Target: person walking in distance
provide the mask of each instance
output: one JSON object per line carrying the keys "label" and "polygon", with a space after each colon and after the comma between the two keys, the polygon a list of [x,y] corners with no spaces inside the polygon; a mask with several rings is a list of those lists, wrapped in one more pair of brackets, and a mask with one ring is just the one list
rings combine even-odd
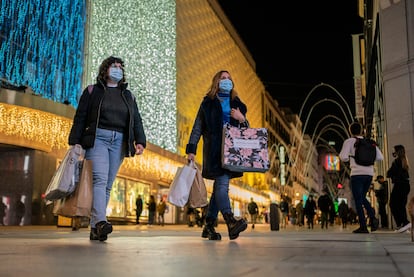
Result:
{"label": "person walking in distance", "polygon": [[308,230],[309,229],[313,229],[314,225],[314,217],[316,213],[317,206],[315,200],[314,200],[312,195],[309,195],[309,196],[305,203],[304,212],[307,219]]}
{"label": "person walking in distance", "polygon": [[101,63],[95,84],[84,89],[74,116],[73,123],[69,136],[69,145],[81,145],[85,152],[85,159],[92,160],[93,192],[93,202],[90,223],[91,228],[90,235],[90,240],[105,241],[113,229],[111,224],[107,220],[106,211],[114,181],[124,158],[142,154],[146,145],[146,139],[140,114],[137,105],[135,96],[128,90],[125,75],[125,65],[123,60],[117,57],[110,56]]}
{"label": "person walking in distance", "polygon": [[136,224],[140,224],[140,217],[142,213],[143,209],[143,201],[141,195],[138,195],[138,196],[136,200]]}
{"label": "person walking in distance", "polygon": [[257,218],[259,212],[257,204],[254,201],[252,196],[248,205],[248,211],[250,215],[252,225],[252,229],[254,229]]}
{"label": "person walking in distance", "polygon": [[0,225],[4,226],[4,218],[6,214],[7,208],[7,207],[4,203],[2,199],[2,197],[0,197]]}
{"label": "person walking in distance", "polygon": [[297,203],[296,207],[297,219],[297,225],[302,226],[304,225],[304,212],[303,201],[302,199]]}
{"label": "person walking in distance", "polygon": [[341,219],[342,224],[342,228],[345,229],[347,225],[348,219],[349,210],[348,207],[347,203],[343,200],[341,200],[341,202],[338,207],[338,214]]}
{"label": "person walking in distance", "polygon": [[150,195],[150,199],[148,203],[146,203],[148,210],[148,225],[152,226],[154,224],[156,211],[156,206],[155,197],[152,195]]}
{"label": "person walking in distance", "polygon": [[289,217],[289,205],[286,199],[282,197],[282,199],[280,203],[280,210],[282,215],[281,222],[281,228],[286,228],[288,223]]}
{"label": "person walking in distance", "polygon": [[388,219],[386,209],[386,205],[388,202],[388,183],[382,175],[378,175],[376,179],[377,183],[377,186],[374,185],[374,189],[375,195],[377,199],[380,218],[381,227],[384,228],[388,228]]}
{"label": "person walking in distance", "polygon": [[164,198],[161,198],[161,199],[157,206],[158,220],[158,225],[164,226],[164,215],[167,207]]}
{"label": "person walking in distance", "polygon": [[391,178],[393,186],[391,193],[390,200],[390,204],[391,212],[393,216],[398,229],[396,231],[401,233],[406,231],[412,227],[410,223],[407,218],[407,210],[406,208],[408,195],[410,191],[409,172],[409,165],[404,146],[402,145],[395,145],[394,148],[393,157],[395,158],[387,172],[387,178]]}
{"label": "person walking in distance", "polygon": [[235,218],[231,208],[229,196],[229,185],[230,179],[242,177],[243,173],[230,171],[221,167],[221,141],[224,124],[228,123],[234,126],[248,127],[246,119],[247,106],[240,99],[234,87],[233,81],[229,72],[225,70],[221,70],[214,75],[209,89],[202,101],[195,119],[188,143],[186,147],[186,154],[188,154],[188,160],[194,161],[199,140],[203,136],[203,152],[202,175],[204,178],[214,180],[213,189],[210,199],[206,219],[206,223],[201,236],[210,240],[221,240],[221,235],[215,231],[214,227],[219,211],[222,214],[226,223],[230,240],[238,238],[240,233],[247,229],[247,220]]}
{"label": "person walking in distance", "polygon": [[[355,160],[355,144],[358,139],[363,139],[363,126],[358,122],[354,122],[349,125],[349,130],[351,137],[345,140],[342,146],[339,156],[343,162],[349,162],[351,171],[350,174],[350,183],[352,194],[354,199],[360,227],[352,232],[355,233],[369,233],[365,216],[364,207],[369,217],[371,225],[371,232],[376,231],[378,227],[378,220],[375,216],[375,212],[370,203],[367,199],[366,195],[371,185],[374,173],[374,165],[360,165]],[[376,161],[383,160],[383,155],[379,148],[375,145],[376,154],[375,159]]]}
{"label": "person walking in distance", "polygon": [[318,206],[321,212],[321,228],[323,229],[325,226],[325,229],[328,229],[329,216],[330,212],[333,207],[333,204],[331,199],[326,188],[324,188],[323,191],[323,195],[321,195],[318,199]]}

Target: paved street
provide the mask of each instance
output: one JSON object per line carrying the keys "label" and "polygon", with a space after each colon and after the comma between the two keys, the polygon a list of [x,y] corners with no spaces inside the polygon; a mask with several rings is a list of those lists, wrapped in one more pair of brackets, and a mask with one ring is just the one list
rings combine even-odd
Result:
{"label": "paved street", "polygon": [[318,225],[313,231],[303,227],[289,226],[278,231],[270,231],[269,225],[259,224],[253,231],[250,226],[237,240],[229,241],[225,224],[220,224],[217,230],[223,235],[222,241],[209,241],[200,237],[202,228],[183,225],[165,226],[114,226],[114,231],[106,242],[89,241],[89,229],[83,228],[79,231],[73,231],[69,228],[60,228],[53,226],[10,226],[0,227],[0,276],[37,276],[41,277],[56,276],[113,276],[216,276],[323,276],[337,277],[364,276],[386,277],[401,276],[414,276],[414,246],[409,233],[398,234],[388,230],[382,230],[369,234],[352,234],[355,225],[343,231],[339,226],[322,231]]}

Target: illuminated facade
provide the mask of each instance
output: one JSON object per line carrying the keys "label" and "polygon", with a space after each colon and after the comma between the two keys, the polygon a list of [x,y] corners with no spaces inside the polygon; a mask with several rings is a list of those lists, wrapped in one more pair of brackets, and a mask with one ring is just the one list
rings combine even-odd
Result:
{"label": "illuminated facade", "polygon": [[[4,166],[0,171],[3,176],[10,177],[18,171],[21,163],[30,162],[30,175],[0,183],[0,193],[10,209],[14,206],[12,198],[18,197],[26,206],[40,199],[59,161],[68,147],[67,138],[79,94],[86,85],[93,83],[100,63],[106,56],[114,55],[122,57],[126,64],[126,78],[137,99],[149,143],[144,155],[126,159],[123,163],[113,188],[107,213],[115,220],[134,221],[135,197],[141,193],[146,201],[151,193],[159,198],[166,196],[177,167],[185,163],[185,148],[198,107],[210,84],[212,76],[221,69],[226,69],[232,74],[236,89],[248,108],[247,117],[252,127],[267,127],[273,124],[265,119],[265,107],[273,106],[264,87],[255,72],[255,63],[215,0],[176,1],[170,0],[148,1],[123,0],[109,3],[105,1],[75,1],[59,0],[59,9],[50,1],[32,0],[28,1],[8,0],[2,2],[2,11],[8,11],[6,19],[2,14],[1,34],[7,34],[0,50],[2,84],[6,84],[0,94],[0,143],[13,148],[3,147],[0,156],[4,163],[14,164],[17,168]],[[241,216],[246,212],[246,205],[252,196],[258,204],[264,206],[275,199],[270,173],[247,173],[241,178],[232,180],[230,192],[234,213]],[[284,128],[273,128],[274,143],[281,141],[288,145],[288,127],[278,110],[273,110]],[[170,209],[165,218],[167,223],[184,222],[184,212],[180,209]],[[24,178],[30,179],[26,184],[31,188],[23,190],[13,184],[21,182]],[[50,25],[42,22],[40,15],[44,13]],[[25,93],[15,88],[21,85],[27,86]],[[207,179],[207,190],[211,192],[212,183]],[[34,210],[25,217],[36,216]],[[31,28],[29,37],[24,26]],[[62,29],[62,38],[55,28]],[[201,155],[197,155],[197,162],[201,163]],[[17,152],[24,155],[16,154],[14,146],[18,146]],[[57,18],[56,13],[66,15]],[[40,30],[34,26],[43,26]],[[26,25],[19,24],[28,21]]]}

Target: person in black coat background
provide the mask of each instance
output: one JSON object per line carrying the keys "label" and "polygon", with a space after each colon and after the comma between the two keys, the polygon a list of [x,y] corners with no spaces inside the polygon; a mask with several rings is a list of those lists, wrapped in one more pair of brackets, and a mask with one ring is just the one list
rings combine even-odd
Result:
{"label": "person in black coat background", "polygon": [[186,149],[188,156],[188,160],[194,161],[199,140],[203,136],[203,154],[202,175],[204,178],[214,180],[213,191],[210,199],[209,206],[206,217],[206,224],[202,233],[202,237],[212,240],[221,240],[221,235],[215,231],[214,226],[220,210],[227,224],[230,239],[236,239],[240,232],[244,231],[247,227],[247,222],[243,219],[236,219],[232,212],[228,193],[229,189],[229,182],[231,178],[241,177],[243,173],[237,172],[233,172],[226,169],[222,168],[221,155],[223,125],[228,123],[234,126],[248,126],[245,115],[247,111],[246,105],[242,103],[235,90],[231,76],[228,71],[223,70],[216,73],[213,78],[210,88],[203,100],[199,108]]}
{"label": "person in black coat background", "polygon": [[307,219],[308,229],[313,229],[314,225],[314,217],[316,213],[317,205],[315,200],[314,200],[312,195],[309,195],[309,198],[306,200],[304,210],[305,215]]}
{"label": "person in black coat background", "polygon": [[143,209],[143,201],[141,195],[138,195],[138,196],[136,200],[136,224],[140,224],[140,217],[142,213]]}
{"label": "person in black coat background", "polygon": [[391,178],[393,185],[390,198],[390,205],[391,211],[398,229],[396,230],[401,233],[411,228],[411,224],[407,218],[407,212],[406,208],[408,197],[410,191],[409,172],[409,164],[406,155],[404,146],[400,145],[395,145],[393,155],[395,158],[387,172],[387,178]]}

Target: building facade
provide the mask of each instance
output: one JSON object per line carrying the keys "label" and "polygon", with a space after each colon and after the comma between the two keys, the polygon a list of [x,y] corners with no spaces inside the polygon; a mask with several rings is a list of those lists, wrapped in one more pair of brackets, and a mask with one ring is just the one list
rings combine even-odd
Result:
{"label": "building facade", "polygon": [[[1,31],[4,36],[5,45],[0,52],[3,63],[1,68],[2,84],[0,96],[0,176],[0,193],[2,200],[7,206],[6,225],[55,224],[56,219],[51,212],[51,206],[45,206],[43,199],[48,183],[68,147],[67,139],[80,91],[89,84],[93,83],[100,62],[109,55],[121,56],[126,61],[126,76],[131,90],[137,98],[149,144],[144,155],[126,159],[122,165],[113,187],[107,213],[111,221],[130,222],[135,221],[135,198],[141,194],[146,201],[153,194],[157,200],[166,197],[177,167],[186,163],[185,149],[199,105],[208,88],[214,73],[225,68],[232,74],[236,89],[248,108],[247,117],[252,127],[265,127],[269,129],[269,145],[273,158],[271,171],[264,173],[245,173],[243,177],[232,180],[230,187],[230,197],[235,215],[244,216],[251,196],[262,208],[274,201],[278,202],[282,193],[294,198],[297,193],[306,194],[308,189],[304,184],[310,175],[298,177],[305,164],[314,161],[314,154],[310,160],[303,154],[299,155],[296,172],[292,174],[291,124],[287,115],[268,94],[255,72],[255,64],[249,53],[215,0],[177,1],[165,1],[153,3],[143,3],[131,0],[125,0],[110,4],[103,1],[71,1],[61,0],[58,6],[48,1],[26,1],[8,0],[5,7],[9,12]],[[165,219],[167,223],[185,223],[185,209],[170,207]],[[38,14],[43,14],[53,22],[53,26],[62,30],[64,39],[76,43],[64,44],[58,34],[50,31]],[[26,205],[25,215],[22,221],[16,223],[14,216],[18,201]],[[55,19],[52,12],[66,8],[66,15]],[[206,180],[208,193],[212,191],[212,181]],[[22,18],[28,19],[26,25],[16,24]],[[35,45],[41,36],[46,45]],[[296,136],[302,137],[300,129]],[[196,161],[201,163],[201,154]],[[61,64],[63,58],[69,61]],[[143,218],[148,215],[144,209]],[[285,165],[279,164],[283,158]]]}

